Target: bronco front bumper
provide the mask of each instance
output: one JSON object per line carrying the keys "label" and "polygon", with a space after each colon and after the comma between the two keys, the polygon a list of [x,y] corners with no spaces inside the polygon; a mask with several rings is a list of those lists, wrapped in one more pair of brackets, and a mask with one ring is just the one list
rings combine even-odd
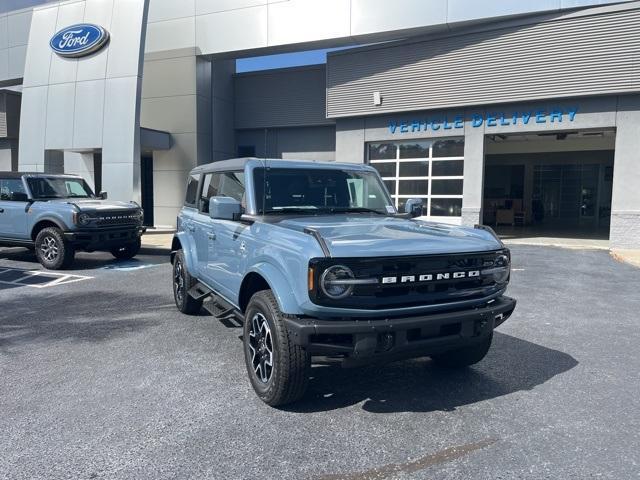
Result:
{"label": "bronco front bumper", "polygon": [[516,300],[506,296],[501,296],[477,308],[401,318],[342,320],[323,320],[312,318],[285,318],[287,328],[295,343],[306,348],[311,355],[338,356],[345,357],[344,365],[348,366],[380,360],[433,355],[458,348],[481,341],[512,314],[516,305]]}
{"label": "bronco front bumper", "polygon": [[92,229],[64,232],[65,241],[66,240],[75,246],[90,250],[99,250],[112,248],[136,241],[146,231],[146,227],[130,227],[126,228]]}

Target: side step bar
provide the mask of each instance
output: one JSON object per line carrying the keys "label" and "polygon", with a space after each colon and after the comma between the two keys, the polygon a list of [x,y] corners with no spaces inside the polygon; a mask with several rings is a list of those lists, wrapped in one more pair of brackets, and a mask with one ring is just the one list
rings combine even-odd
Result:
{"label": "side step bar", "polygon": [[203,307],[213,315],[217,320],[233,320],[242,325],[244,321],[244,317],[238,309],[225,300],[204,284],[197,282],[188,292],[189,295],[196,300],[201,300],[204,302],[210,298],[211,302],[203,304]]}
{"label": "side step bar", "polygon": [[207,287],[199,282],[188,291],[189,296],[190,296],[195,300],[199,301],[200,300],[205,300],[209,296],[214,293]]}

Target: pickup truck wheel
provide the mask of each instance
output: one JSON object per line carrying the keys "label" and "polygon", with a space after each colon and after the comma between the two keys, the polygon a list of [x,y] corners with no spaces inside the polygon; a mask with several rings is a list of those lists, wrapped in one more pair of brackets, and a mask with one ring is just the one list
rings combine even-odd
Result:
{"label": "pickup truck wheel", "polygon": [[60,229],[53,227],[49,227],[41,230],[38,234],[35,241],[35,248],[36,256],[40,264],[46,268],[52,270],[56,270],[68,268],[73,262],[75,255],[75,250],[72,245],[66,242]]}
{"label": "pickup truck wheel", "polygon": [[245,361],[251,384],[259,398],[267,404],[274,407],[294,402],[303,396],[308,383],[310,364],[310,356],[303,348],[295,344],[288,332],[284,323],[285,315],[280,312],[276,299],[270,290],[263,290],[253,295],[246,310],[243,334]]}
{"label": "pickup truck wheel", "polygon": [[186,267],[183,250],[180,250],[176,253],[173,265],[173,290],[175,303],[179,311],[185,314],[192,315],[198,314],[202,307],[203,301],[194,299],[188,292],[198,281],[190,275]]}
{"label": "pickup truck wheel", "polygon": [[492,342],[493,332],[479,343],[437,355],[433,355],[431,358],[437,365],[447,368],[461,368],[475,364],[479,362],[485,357],[489,350]]}
{"label": "pickup truck wheel", "polygon": [[141,247],[141,240],[138,238],[137,240],[131,243],[128,243],[110,250],[111,254],[117,259],[127,260],[131,259],[136,256],[139,252]]}

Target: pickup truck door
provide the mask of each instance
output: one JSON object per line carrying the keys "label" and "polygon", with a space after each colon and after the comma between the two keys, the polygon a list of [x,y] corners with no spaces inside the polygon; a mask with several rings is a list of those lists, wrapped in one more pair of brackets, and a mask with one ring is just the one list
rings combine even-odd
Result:
{"label": "pickup truck door", "polygon": [[[27,213],[28,201],[22,201],[26,195],[26,191],[20,178],[0,178],[0,237],[16,240],[30,240],[30,233],[28,230],[28,215]],[[15,199],[19,194],[22,198],[19,200]]]}

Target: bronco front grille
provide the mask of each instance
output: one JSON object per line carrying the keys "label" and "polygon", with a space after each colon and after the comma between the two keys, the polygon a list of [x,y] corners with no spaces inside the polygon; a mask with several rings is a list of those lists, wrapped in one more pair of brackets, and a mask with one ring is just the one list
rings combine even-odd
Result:
{"label": "bronco front grille", "polygon": [[131,211],[119,212],[103,212],[99,213],[96,217],[96,224],[99,226],[110,226],[131,225],[136,224],[140,221],[136,211]]}
{"label": "bronco front grille", "polygon": [[321,273],[330,265],[345,265],[353,271],[356,279],[377,279],[376,283],[356,285],[351,296],[338,300],[333,300],[323,295],[320,289],[310,292],[310,298],[314,303],[326,306],[375,310],[439,304],[483,298],[504,288],[504,284],[497,284],[493,276],[482,273],[491,268],[500,255],[509,255],[508,250],[477,253],[373,258],[326,258],[313,259],[310,263],[317,275],[315,285],[319,284]]}

